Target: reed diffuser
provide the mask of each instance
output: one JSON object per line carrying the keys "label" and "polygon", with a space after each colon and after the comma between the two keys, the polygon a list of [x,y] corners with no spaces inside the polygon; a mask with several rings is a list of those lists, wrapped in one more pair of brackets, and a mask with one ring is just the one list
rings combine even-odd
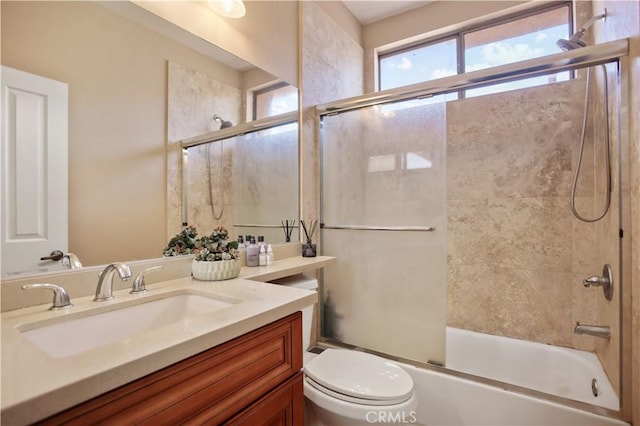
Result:
{"label": "reed diffuser", "polygon": [[285,236],[285,242],[291,242],[291,235],[294,229],[296,222],[296,220],[291,220],[291,221],[287,219],[288,220],[281,220],[282,226]]}
{"label": "reed diffuser", "polygon": [[316,257],[317,254],[316,249],[316,244],[312,242],[312,240],[318,221],[316,220],[311,220],[308,225],[302,220],[300,220],[302,227],[306,237],[306,242],[302,246],[302,257]]}

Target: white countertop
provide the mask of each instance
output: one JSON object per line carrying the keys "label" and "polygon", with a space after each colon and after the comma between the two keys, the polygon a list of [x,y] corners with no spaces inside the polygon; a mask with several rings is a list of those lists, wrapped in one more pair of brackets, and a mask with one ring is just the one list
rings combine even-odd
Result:
{"label": "white countertop", "polygon": [[[239,278],[225,281],[199,281],[188,277],[147,285],[149,292],[144,295],[130,295],[127,290],[114,291],[115,300],[105,302],[93,302],[93,295],[74,299],[72,309],[61,311],[48,311],[50,303],[2,313],[2,375],[1,379],[2,423],[8,425],[29,423],[42,419],[191,356],[247,333],[297,311],[317,301],[316,292],[261,282],[321,268],[333,261],[333,257],[320,256],[313,258],[294,257],[279,260],[269,267],[243,267]],[[160,298],[178,291],[187,291],[241,301],[226,308],[161,327],[125,340],[105,345],[69,357],[53,358],[24,337],[19,329],[26,324],[37,322],[55,322],[68,315],[80,315],[101,310],[115,310],[144,298]]]}

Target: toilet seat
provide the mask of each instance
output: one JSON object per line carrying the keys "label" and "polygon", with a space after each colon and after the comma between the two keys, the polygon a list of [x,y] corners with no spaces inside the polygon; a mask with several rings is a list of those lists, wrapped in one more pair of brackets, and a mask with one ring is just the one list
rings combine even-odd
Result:
{"label": "toilet seat", "polygon": [[359,404],[380,406],[400,404],[410,399],[413,394],[413,380],[406,371],[388,360],[368,353],[346,350],[326,349],[307,364],[304,369],[307,383],[321,392],[343,401]]}

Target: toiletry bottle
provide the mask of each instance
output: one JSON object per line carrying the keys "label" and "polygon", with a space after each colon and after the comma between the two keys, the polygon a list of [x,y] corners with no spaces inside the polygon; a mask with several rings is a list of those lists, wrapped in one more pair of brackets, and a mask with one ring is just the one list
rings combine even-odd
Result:
{"label": "toiletry bottle", "polygon": [[259,252],[259,266],[265,266],[267,265],[267,261],[266,246],[263,244],[258,247],[260,247]]}
{"label": "toiletry bottle", "polygon": [[[259,235],[258,238],[258,243],[257,243],[259,247],[262,247],[264,244],[265,246],[264,237],[265,236]],[[266,251],[266,246],[265,249]]]}
{"label": "toiletry bottle", "polygon": [[259,247],[255,244],[255,239],[251,239],[250,244],[246,248],[246,266],[251,267],[259,266]]}
{"label": "toiletry bottle", "polygon": [[244,240],[242,236],[240,235],[237,240],[238,244],[238,249],[242,249],[247,247],[246,246],[244,243]]}
{"label": "toiletry bottle", "polygon": [[267,250],[266,257],[267,255],[266,265],[269,266],[273,265],[274,259],[273,250],[271,244],[268,244],[267,246]]}

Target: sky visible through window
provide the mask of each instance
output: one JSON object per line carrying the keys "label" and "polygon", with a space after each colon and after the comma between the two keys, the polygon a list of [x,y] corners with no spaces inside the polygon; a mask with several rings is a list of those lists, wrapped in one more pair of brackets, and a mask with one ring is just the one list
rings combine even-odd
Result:
{"label": "sky visible through window", "polygon": [[[384,90],[445,77],[457,73],[456,44],[456,39],[452,39],[381,58],[380,63],[380,89]],[[526,34],[501,40],[478,45],[465,50],[465,72],[469,72],[561,52],[555,43],[559,39],[568,37],[569,28],[568,24],[562,24]],[[569,80],[569,73],[565,72],[554,75],[549,75],[480,88],[467,91],[467,96],[498,92],[543,84],[554,81]]]}

